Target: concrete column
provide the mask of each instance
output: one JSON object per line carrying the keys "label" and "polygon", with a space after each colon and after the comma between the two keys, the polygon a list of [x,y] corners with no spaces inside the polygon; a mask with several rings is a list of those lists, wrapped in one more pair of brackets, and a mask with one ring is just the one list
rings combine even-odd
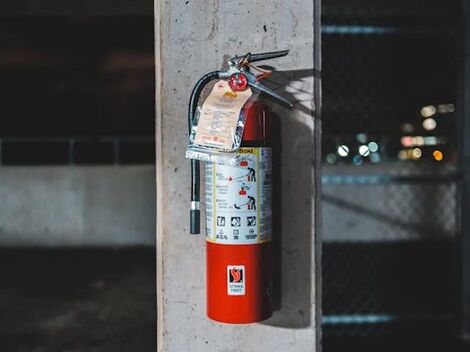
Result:
{"label": "concrete column", "polygon": [[[158,351],[212,351],[216,352],[319,351],[319,248],[315,229],[319,226],[314,217],[318,210],[315,204],[317,181],[316,154],[319,144],[317,125],[314,117],[319,107],[319,80],[313,77],[319,70],[319,0],[268,1],[254,0],[223,1],[169,0],[156,0],[155,13],[156,22],[157,142],[157,261]],[[270,84],[282,94],[295,101],[295,108],[291,111],[270,103],[275,120],[279,122],[280,132],[278,147],[280,167],[280,192],[276,193],[277,212],[275,238],[278,251],[276,273],[278,309],[272,318],[260,324],[238,325],[220,324],[207,319],[205,313],[205,236],[190,236],[188,219],[190,178],[189,161],[184,158],[188,135],[186,118],[187,104],[192,87],[199,77],[209,71],[220,69],[227,58],[237,54],[275,50],[290,49],[290,56],[270,62],[280,69]]]}

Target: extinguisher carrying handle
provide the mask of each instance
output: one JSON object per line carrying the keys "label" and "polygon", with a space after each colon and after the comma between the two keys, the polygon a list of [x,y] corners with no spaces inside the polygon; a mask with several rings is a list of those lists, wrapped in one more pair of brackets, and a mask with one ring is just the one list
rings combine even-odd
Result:
{"label": "extinguisher carrying handle", "polygon": [[[190,222],[190,234],[200,234],[200,161],[192,159],[191,162],[191,199]],[[192,128],[195,123],[195,117],[198,101],[205,86],[212,80],[220,78],[220,71],[214,71],[204,75],[204,76],[200,78],[194,87],[191,94],[188,111],[188,121],[189,135],[191,134]]]}
{"label": "extinguisher carrying handle", "polygon": [[236,56],[228,60],[230,65],[239,67],[242,64],[249,62],[257,62],[282,57],[288,55],[289,51],[290,50],[283,50],[281,51],[276,51],[260,53],[252,54],[253,53],[248,53],[242,56]]}

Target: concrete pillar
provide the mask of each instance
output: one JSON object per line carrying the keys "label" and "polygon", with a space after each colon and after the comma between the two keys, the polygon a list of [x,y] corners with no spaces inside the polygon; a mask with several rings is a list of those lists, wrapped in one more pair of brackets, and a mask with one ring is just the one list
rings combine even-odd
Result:
{"label": "concrete pillar", "polygon": [[[216,352],[319,351],[319,248],[315,229],[319,226],[314,217],[318,210],[315,204],[317,182],[316,151],[319,144],[319,135],[314,117],[320,100],[319,79],[314,79],[314,73],[319,72],[319,0],[268,1],[256,0],[240,0],[236,1],[156,0],[155,14],[156,22],[157,128],[157,261],[158,351],[212,351]],[[270,105],[280,126],[280,138],[279,142],[281,191],[276,194],[280,217],[276,219],[276,240],[278,251],[276,274],[278,286],[278,309],[272,318],[260,324],[242,325],[226,325],[207,320],[205,313],[205,236],[190,236],[188,232],[188,219],[190,176],[189,162],[184,157],[187,140],[187,102],[193,85],[204,73],[221,68],[226,59],[236,54],[287,49],[291,49],[288,57],[270,63],[281,69],[271,83],[282,94],[296,101],[294,110],[287,110],[274,104]]]}

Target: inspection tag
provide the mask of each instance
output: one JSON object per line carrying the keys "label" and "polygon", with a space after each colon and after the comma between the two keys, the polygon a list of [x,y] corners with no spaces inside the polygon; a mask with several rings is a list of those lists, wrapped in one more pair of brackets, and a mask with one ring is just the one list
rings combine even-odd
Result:
{"label": "inspection tag", "polygon": [[205,101],[202,106],[194,141],[195,144],[203,146],[210,147],[226,151],[230,151],[234,149],[234,141],[241,110],[253,93],[249,87],[243,91],[235,92],[230,88],[228,82],[224,80],[219,80],[214,86],[211,92]]}

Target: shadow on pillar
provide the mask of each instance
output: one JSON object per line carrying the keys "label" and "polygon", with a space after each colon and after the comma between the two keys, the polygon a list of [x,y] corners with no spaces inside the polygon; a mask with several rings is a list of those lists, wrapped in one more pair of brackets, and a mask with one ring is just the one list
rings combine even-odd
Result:
{"label": "shadow on pillar", "polygon": [[[313,70],[283,71],[276,73],[276,82],[271,81],[271,86],[284,96],[296,102],[294,109],[290,110],[268,103],[273,110],[272,116],[273,144],[273,252],[273,298],[275,311],[272,318],[262,324],[290,328],[305,328],[313,325],[314,302],[312,268],[314,264],[313,229],[313,206],[312,201],[313,179],[312,171],[313,147],[313,133],[311,129],[313,114],[311,107],[312,97],[311,93],[313,81],[301,79],[313,76]],[[293,117],[300,112],[304,115],[305,121]],[[297,82],[287,90],[289,82]]]}

